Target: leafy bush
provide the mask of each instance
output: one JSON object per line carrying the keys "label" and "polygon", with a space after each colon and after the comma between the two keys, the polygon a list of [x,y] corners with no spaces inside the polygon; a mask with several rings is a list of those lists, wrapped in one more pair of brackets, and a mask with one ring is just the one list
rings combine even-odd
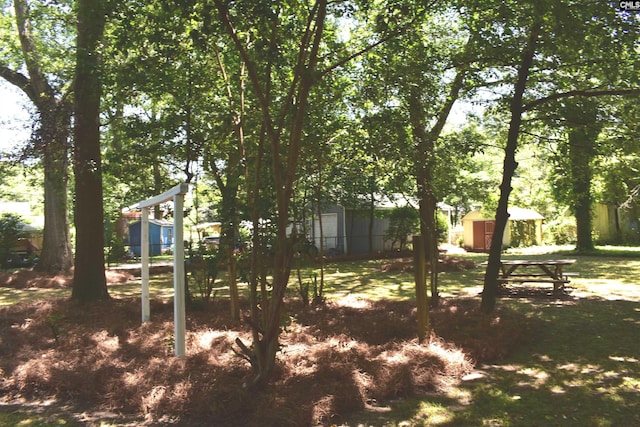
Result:
{"label": "leafy bush", "polygon": [[10,262],[12,249],[16,244],[19,238],[23,236],[21,219],[18,215],[4,213],[0,217],[0,267],[4,269],[8,268]]}
{"label": "leafy bush", "polygon": [[215,298],[215,294],[213,288],[217,279],[219,270],[218,269],[219,254],[220,254],[218,246],[212,246],[200,245],[195,251],[190,248],[187,248],[189,256],[187,262],[187,278],[193,286],[190,288],[195,288],[198,294],[197,295],[202,302],[208,302]]}
{"label": "leafy bush", "polygon": [[109,243],[109,244],[106,256],[109,263],[117,262],[121,262],[127,258],[127,252],[125,244],[124,239],[118,236],[113,235]]}
{"label": "leafy bush", "polygon": [[438,242],[441,243],[446,242],[448,238],[449,231],[450,225],[448,220],[439,210],[436,215]]}
{"label": "leafy bush", "polygon": [[392,210],[389,215],[390,223],[385,235],[385,240],[390,240],[392,249],[393,249],[397,242],[400,250],[403,250],[410,235],[414,234],[418,228],[419,222],[419,216],[417,211],[411,207],[399,207]]}
{"label": "leafy bush", "polygon": [[577,238],[577,230],[574,218],[563,216],[555,219],[547,223],[545,237],[547,241],[546,243],[560,245],[576,243]]}
{"label": "leafy bush", "polygon": [[532,246],[536,244],[536,230],[534,221],[524,220],[512,220],[511,223],[511,246],[516,247],[527,247]]}

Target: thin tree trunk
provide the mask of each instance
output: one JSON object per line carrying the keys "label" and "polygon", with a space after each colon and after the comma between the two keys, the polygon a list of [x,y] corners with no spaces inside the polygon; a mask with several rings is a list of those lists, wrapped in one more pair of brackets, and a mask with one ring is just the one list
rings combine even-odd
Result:
{"label": "thin tree trunk", "polygon": [[[262,325],[252,324],[253,336],[253,344],[251,349],[238,342],[244,353],[250,360],[255,373],[251,385],[264,386],[270,380],[274,370],[279,343],[280,324],[283,301],[289,278],[293,251],[287,235],[287,227],[289,220],[289,210],[297,172],[304,120],[311,88],[318,77],[316,70],[327,10],[327,0],[318,0],[311,9],[306,31],[301,41],[298,60],[294,69],[293,83],[286,99],[296,101],[283,103],[278,119],[274,121],[269,79],[264,83],[263,74],[251,59],[233,24],[226,4],[220,0],[214,0],[224,26],[236,45],[245,64],[262,114],[263,130],[270,144],[271,164],[277,213],[276,218],[275,252],[273,263],[273,282],[269,301],[260,308],[264,313]],[[274,14],[272,23],[275,35],[278,28],[278,17]],[[278,48],[276,36],[271,39],[270,48],[274,50]],[[259,310],[252,306],[252,314]]]}
{"label": "thin tree trunk", "polygon": [[[463,87],[467,72],[466,67],[458,70],[450,88],[448,96],[437,115],[437,120],[430,130],[426,132],[427,121],[425,115],[425,107],[421,98],[421,88],[413,85],[407,99],[410,112],[410,119],[416,152],[415,171],[418,198],[419,202],[420,231],[423,238],[425,263],[429,265],[430,275],[431,306],[437,306],[439,302],[438,281],[438,267],[439,255],[438,251],[437,208],[437,199],[434,193],[432,182],[436,142],[440,136],[451,110]],[[472,38],[468,39],[465,51],[469,51],[472,45]]]}
{"label": "thin tree trunk", "polygon": [[[210,165],[222,196],[221,211],[222,233],[220,241],[220,250],[223,255],[220,259],[220,263],[226,263],[228,281],[231,303],[231,315],[234,320],[240,320],[239,292],[237,284],[237,261],[235,255],[235,244],[239,226],[238,197],[239,179],[242,172],[242,160],[245,156],[244,124],[245,94],[245,85],[244,81],[246,67],[243,62],[240,67],[239,102],[236,104],[231,83],[221,53],[214,47],[218,66],[226,85],[226,94],[230,112],[236,110],[234,117],[234,132],[237,139],[237,146],[230,149],[225,182],[217,165],[213,161]],[[245,169],[246,182],[249,182],[247,169]],[[250,35],[247,35],[247,43],[250,39]]]}
{"label": "thin tree trunk", "polygon": [[[314,298],[322,296],[322,291],[324,287],[324,280],[325,258],[325,253],[324,234],[323,223],[322,219],[321,198],[320,192],[321,178],[317,188],[316,198],[318,218],[319,231],[320,235],[320,246],[319,250],[320,258],[320,290],[319,295],[314,295]],[[320,177],[322,173],[319,168]]]}
{"label": "thin tree trunk", "polygon": [[498,288],[498,279],[502,248],[502,242],[508,219],[508,203],[510,194],[512,190],[511,182],[517,167],[515,156],[517,150],[520,127],[522,121],[523,103],[523,98],[534,57],[541,26],[541,21],[537,18],[532,25],[527,42],[522,54],[521,62],[518,68],[518,76],[514,89],[514,93],[510,106],[511,116],[503,167],[503,177],[500,187],[500,196],[496,213],[496,217],[487,268],[485,274],[481,306],[481,310],[486,313],[492,312],[495,308]]}
{"label": "thin tree trunk", "polygon": [[[372,190],[370,197],[368,209],[369,218],[368,227],[368,252],[371,256],[374,252],[373,245],[373,233],[375,218],[375,195]],[[384,248],[384,241],[382,247]],[[375,177],[373,179],[375,182]]]}
{"label": "thin tree trunk", "polygon": [[[152,167],[153,169],[154,194],[161,194],[164,190],[163,191],[162,179],[160,171],[160,167],[159,160],[154,160]],[[162,211],[160,205],[155,205],[153,208],[153,218],[157,220],[162,220]]]}
{"label": "thin tree trunk", "polygon": [[[231,311],[232,318],[237,321],[240,320],[240,313],[239,292],[237,284],[235,249],[236,236],[238,227],[237,210],[237,177],[228,176],[226,185],[222,185],[221,179],[217,182],[222,193],[222,208],[220,214],[222,225],[220,243],[220,252],[222,256],[220,258],[221,267],[226,266],[227,274],[227,279],[230,293]],[[235,172],[229,172],[230,175]]]}
{"label": "thin tree trunk", "polygon": [[[432,187],[432,179],[433,159],[435,147],[435,139],[426,133],[426,120],[422,103],[420,88],[413,87],[409,96],[410,119],[416,154],[415,173],[417,188],[417,194],[419,203],[420,231],[422,237],[423,251],[419,251],[425,258],[421,261],[429,267],[430,274],[431,304],[436,306],[438,302],[437,279],[437,234],[435,226],[435,211],[437,204]],[[421,288],[426,288],[426,284],[421,284]],[[421,277],[426,281],[426,274]]]}

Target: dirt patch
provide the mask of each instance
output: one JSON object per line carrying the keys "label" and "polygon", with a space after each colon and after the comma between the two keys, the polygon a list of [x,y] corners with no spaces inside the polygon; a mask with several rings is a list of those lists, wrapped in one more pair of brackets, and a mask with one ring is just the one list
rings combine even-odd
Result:
{"label": "dirt patch", "polygon": [[[251,374],[249,364],[233,352],[237,337],[250,344],[251,335],[246,327],[231,320],[229,302],[217,300],[197,310],[189,310],[187,318],[187,358],[173,358],[173,305],[153,300],[151,310],[152,321],[140,325],[139,299],[114,299],[101,303],[82,305],[63,299],[22,303],[0,309],[0,394],[8,399],[29,401],[51,399],[73,405],[78,413],[101,412],[126,415],[138,425],[155,423],[189,425],[331,425],[353,411],[383,403],[396,398],[444,390],[472,369],[475,361],[495,361],[531,337],[531,321],[522,316],[501,310],[490,316],[481,314],[476,300],[444,300],[441,306],[430,313],[434,333],[425,344],[415,341],[415,309],[411,302],[348,300],[305,309],[296,301],[287,301],[288,322],[281,337],[282,346],[276,376],[268,388],[259,392],[243,387],[243,380]],[[244,302],[243,315],[249,315]]]}

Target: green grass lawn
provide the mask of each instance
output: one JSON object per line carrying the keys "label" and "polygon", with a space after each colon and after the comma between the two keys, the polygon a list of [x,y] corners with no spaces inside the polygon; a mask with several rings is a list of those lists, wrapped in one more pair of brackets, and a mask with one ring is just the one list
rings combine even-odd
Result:
{"label": "green grass lawn", "polygon": [[[536,320],[538,327],[531,343],[492,365],[477,366],[476,372],[450,387],[448,392],[390,403],[386,411],[364,412],[354,415],[346,425],[399,426],[427,425],[464,426],[640,426],[640,249],[599,248],[597,253],[587,256],[579,256],[567,251],[552,253],[527,253],[512,251],[505,253],[504,258],[536,258],[571,257],[577,260],[570,270],[580,274],[569,284],[569,296],[562,298],[502,298],[499,302]],[[334,263],[326,266],[325,273],[325,295],[329,300],[343,297],[366,298],[412,299],[415,295],[412,273],[394,271],[386,272],[381,268],[388,260]],[[464,297],[479,298],[483,268],[479,266],[473,270],[441,273],[438,278],[442,297]],[[0,306],[26,299],[70,296],[68,289],[22,290],[0,288]],[[173,292],[171,275],[152,277],[151,297],[171,298]],[[138,296],[140,291],[139,281],[125,284],[110,285],[110,294],[115,297]],[[288,293],[295,296],[298,286],[294,271]],[[310,281],[316,270],[307,269],[301,272],[303,281]],[[467,254],[479,264],[487,258],[485,254]],[[228,294],[221,283],[215,298],[225,298]],[[60,421],[53,422],[27,425],[61,425]],[[241,286],[241,291],[246,293],[246,286]]]}
{"label": "green grass lawn", "polygon": [[[568,298],[503,299],[499,302],[536,319],[540,327],[531,344],[493,365],[478,366],[476,372],[451,388],[446,395],[438,394],[426,398],[403,400],[391,405],[386,413],[361,413],[351,419],[350,425],[398,426],[402,425],[489,426],[640,426],[640,280],[640,251],[636,257],[610,256],[605,250],[594,256],[570,256],[578,260],[571,270],[579,273],[579,277],[572,280]],[[473,295],[481,289],[470,281],[482,277],[482,268],[475,271],[460,273],[444,273],[441,277],[441,288],[444,295]],[[513,258],[552,257],[565,257],[569,254],[535,254],[511,253],[504,256]]]}
{"label": "green grass lawn", "polygon": [[507,358],[491,365],[478,366],[476,372],[451,388],[448,393],[401,401],[390,406],[390,412],[383,414],[362,413],[351,419],[350,426],[359,424],[392,426],[407,425],[478,426],[640,426],[640,334],[640,305],[636,296],[636,300],[590,298],[558,303],[551,301],[505,301],[501,302],[540,320],[542,326],[529,346],[518,350]]}

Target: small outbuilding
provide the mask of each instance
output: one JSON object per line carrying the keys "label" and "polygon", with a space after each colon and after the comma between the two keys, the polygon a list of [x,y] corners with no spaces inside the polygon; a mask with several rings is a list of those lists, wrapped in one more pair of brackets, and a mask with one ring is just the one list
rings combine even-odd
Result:
{"label": "small outbuilding", "polygon": [[603,244],[621,242],[640,242],[640,205],[636,204],[632,204],[623,208],[621,207],[596,203],[593,207],[592,230],[599,244]]}
{"label": "small outbuilding", "polygon": [[[172,221],[151,219],[149,221],[149,252],[150,256],[160,255],[162,253],[170,251],[174,243],[173,234],[173,225]],[[130,251],[137,257],[141,256],[141,221],[136,221],[128,225]]]}
{"label": "small outbuilding", "polygon": [[[372,210],[368,208],[353,209],[339,205],[327,206],[322,211],[322,225],[323,247],[325,251],[331,254],[365,254],[370,252],[382,252],[394,249],[393,243],[387,236],[391,221],[388,214],[396,208],[411,207],[417,208],[419,203],[416,199],[399,194],[390,196],[377,196]],[[313,218],[309,220],[309,237],[317,248],[320,248],[320,222],[318,216],[314,214]],[[454,208],[443,203],[438,203],[438,209],[450,225]]]}
{"label": "small outbuilding", "polygon": [[221,222],[205,222],[203,223],[196,224],[193,228],[199,237],[219,237],[221,233]]}
{"label": "small outbuilding", "polygon": [[[520,246],[530,246],[541,245],[543,241],[542,225],[544,217],[535,210],[516,207],[508,208],[509,217],[502,241],[503,247]],[[469,250],[485,252],[483,251],[489,251],[493,236],[495,224],[495,219],[487,218],[480,211],[476,210],[470,212],[462,218],[462,223],[464,232],[463,239],[463,246]]]}
{"label": "small outbuilding", "polygon": [[40,255],[43,241],[43,233],[42,229],[22,222],[19,223],[20,229],[19,235],[9,253],[9,265],[15,267],[30,267],[36,264]]}

